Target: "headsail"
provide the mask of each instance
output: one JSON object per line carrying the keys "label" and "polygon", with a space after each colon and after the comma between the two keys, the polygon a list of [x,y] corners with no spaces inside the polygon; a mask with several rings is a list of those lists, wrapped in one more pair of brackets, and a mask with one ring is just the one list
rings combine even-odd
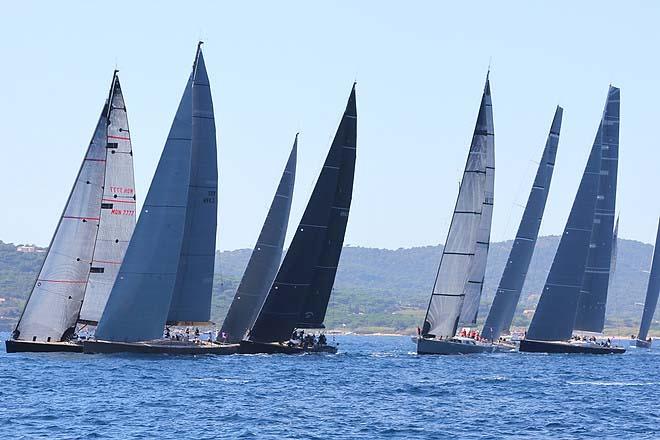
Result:
{"label": "headsail", "polygon": [[66,340],[73,335],[84,297],[94,253],[94,247],[99,225],[106,161],[107,127],[108,100],[106,101],[95,130],[57,226],[35,283],[13,334],[14,339],[52,342]]}
{"label": "headsail", "polygon": [[98,339],[122,342],[132,342],[156,339],[162,337],[177,276],[186,221],[191,167],[193,124],[193,104],[192,99],[193,73],[189,78],[148,192],[132,238],[128,246],[125,257],[101,318],[95,334]]}
{"label": "headsail", "polygon": [[277,273],[281,261],[289,217],[295,179],[298,134],[296,135],[292,149],[260,234],[228,312],[224,320],[221,332],[226,335],[227,342],[234,343],[239,342],[245,338],[263,304]]}
{"label": "headsail", "polygon": [[615,275],[617,263],[618,243],[619,216],[617,216],[614,229],[612,241],[611,265],[610,276],[610,284],[612,283],[612,279]]}
{"label": "headsail", "polygon": [[639,340],[646,340],[656,308],[660,291],[660,224],[659,222],[656,238],[655,245],[650,274],[641,322],[637,338]]}
{"label": "headsail", "polygon": [[489,249],[494,203],[495,154],[494,141],[494,128],[492,112],[492,106],[485,107],[487,128],[485,157],[486,161],[485,192],[480,223],[475,250],[475,254],[471,264],[470,272],[465,289],[465,296],[460,316],[460,322],[467,324],[476,324],[480,301],[483,289]]}
{"label": "headsail", "polygon": [[508,331],[512,322],[533,254],[539,231],[548,195],[553,172],[558,145],[562,119],[563,110],[559,105],[556,109],[550,130],[524,212],[492,305],[483,328],[482,337],[493,340],[498,338],[503,331]]}
{"label": "headsail", "polygon": [[193,68],[192,97],[192,122],[191,165],[186,214],[186,220],[177,277],[167,319],[168,323],[201,323],[210,321],[210,317],[217,225],[217,200],[218,182],[216,132],[210,87],[200,43]]}
{"label": "headsail", "polygon": [[351,202],[356,153],[357,120],[355,90],[355,84],[351,91],[346,108],[323,167],[296,232],[263,306],[249,334],[249,339],[258,342],[269,342],[287,340],[295,327],[322,328],[342,248]]}
{"label": "headsail", "polygon": [[600,139],[602,151],[599,185],[592,232],[584,278],[580,293],[574,329],[593,332],[602,332],[604,327],[611,264],[617,181],[619,139],[620,92],[618,88],[610,86],[607,100],[601,123],[602,135]]}
{"label": "headsail", "polygon": [[125,103],[118,76],[115,71],[111,91],[107,116],[107,137],[105,171],[101,204],[100,219],[87,287],[78,321],[95,325],[100,318],[124,257],[128,243],[135,227],[136,209],[136,202],[134,178],[133,155]]}
{"label": "headsail", "polygon": [[570,339],[573,330],[580,292],[582,285],[595,215],[595,211],[602,165],[601,165],[603,126],[603,121],[601,121],[581,182],[542,293],[527,334],[528,339],[549,341]]}
{"label": "headsail", "polygon": [[492,139],[493,131],[490,89],[489,79],[487,77],[475,128],[453,215],[426,315],[422,331],[424,335],[432,335],[450,337],[455,335],[465,296],[465,287],[469,277],[480,229],[482,212],[485,200],[489,137]]}

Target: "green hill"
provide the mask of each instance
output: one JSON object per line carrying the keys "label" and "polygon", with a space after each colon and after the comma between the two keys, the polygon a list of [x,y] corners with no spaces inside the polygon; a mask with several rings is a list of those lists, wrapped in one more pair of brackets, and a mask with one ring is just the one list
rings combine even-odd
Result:
{"label": "green hill", "polygon": [[[392,250],[356,247],[346,247],[343,251],[334,291],[325,322],[329,328],[366,332],[412,332],[422,320],[442,249],[440,245]],[[620,239],[617,267],[608,302],[607,331],[622,334],[634,333],[639,325],[653,246],[635,241]],[[10,330],[20,313],[44,254],[17,252],[14,245],[0,242],[0,330]],[[217,253],[212,317],[218,324],[222,321],[249,257],[250,249],[221,252]],[[537,301],[558,244],[558,237],[551,236],[539,238],[514,324],[526,326]],[[483,320],[491,302],[512,242],[492,243],[479,317]],[[657,316],[651,331],[660,336],[660,316]]]}

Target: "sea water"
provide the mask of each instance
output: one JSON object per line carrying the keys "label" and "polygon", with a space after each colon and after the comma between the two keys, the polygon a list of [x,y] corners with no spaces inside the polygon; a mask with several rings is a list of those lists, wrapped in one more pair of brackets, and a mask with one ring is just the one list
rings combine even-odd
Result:
{"label": "sea water", "polygon": [[444,357],[416,355],[410,338],[378,336],[337,336],[341,351],[335,355],[305,355],[159,356],[59,354],[5,354],[4,345],[0,354],[0,438],[195,439],[240,438],[271,439],[377,439],[381,438],[440,439],[576,438],[660,439],[660,350],[630,349],[623,355],[551,355],[510,353]]}

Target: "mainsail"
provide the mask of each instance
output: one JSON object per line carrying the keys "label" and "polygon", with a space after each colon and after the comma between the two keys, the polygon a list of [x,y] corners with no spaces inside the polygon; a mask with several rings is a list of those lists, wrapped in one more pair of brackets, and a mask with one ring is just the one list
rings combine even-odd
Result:
{"label": "mainsail", "polygon": [[482,337],[493,340],[499,338],[502,332],[508,331],[512,322],[533,254],[539,231],[548,195],[553,172],[558,145],[562,119],[563,110],[559,105],[556,109],[550,130],[524,212],[492,305],[483,328]]}
{"label": "mainsail", "polygon": [[[90,277],[98,274],[97,264],[105,246],[104,240],[117,223],[121,225],[116,232],[116,239],[122,239],[133,230],[130,224],[134,217],[127,213],[118,215],[121,219],[113,218],[105,211],[103,198],[123,195],[121,190],[103,187],[115,178],[134,197],[132,160],[115,159],[109,152],[114,141],[111,137],[120,129],[128,129],[125,111],[118,78],[115,70],[108,100],[107,99],[66,204],[57,226],[38,276],[13,335],[15,339],[52,342],[66,340],[73,335],[81,309],[88,300],[93,303],[107,295],[102,285],[90,287]],[[113,257],[121,260],[123,253],[119,243]],[[122,151],[130,150],[130,141],[122,144]],[[110,270],[107,277],[113,276]]]}
{"label": "mainsail", "polygon": [[87,286],[78,322],[96,325],[102,313],[124,257],[128,243],[135,227],[136,209],[136,202],[134,178],[133,154],[125,104],[118,77],[115,73],[112,86],[107,119],[107,138],[105,172],[99,224]]}
{"label": "mainsail", "polygon": [[593,332],[602,332],[604,327],[610,273],[612,258],[612,248],[616,198],[619,138],[620,92],[618,88],[610,86],[606,105],[601,124],[602,134],[600,140],[602,152],[601,168],[594,220],[589,250],[582,287],[580,293],[574,329]]}
{"label": "mainsail", "polygon": [[601,122],[575,199],[536,310],[527,333],[527,339],[548,341],[565,340],[570,338],[573,332],[580,293],[582,287],[595,217],[595,211],[601,176],[604,121],[604,117]]}
{"label": "mainsail", "polygon": [[209,81],[200,44],[193,68],[192,97],[192,123],[191,164],[186,214],[186,220],[178,271],[167,320],[169,324],[184,323],[201,323],[210,321],[210,317],[217,225],[217,202],[218,180],[216,134],[213,107]]}
{"label": "mainsail", "polygon": [[258,342],[270,342],[287,340],[295,328],[322,328],[340,256],[351,203],[356,154],[357,120],[355,89],[353,85],[346,108],[318,179],[296,232],[262,308],[249,334],[249,339]]}
{"label": "mainsail", "polygon": [[660,224],[659,222],[656,238],[655,245],[650,274],[641,322],[637,338],[639,340],[646,340],[656,308],[660,291]]}
{"label": "mainsail", "polygon": [[227,342],[234,343],[239,342],[245,338],[263,304],[277,273],[281,261],[289,217],[295,179],[298,134],[296,135],[292,149],[260,234],[233,300],[223,323],[221,332],[226,335]]}
{"label": "mainsail", "polygon": [[[197,132],[193,117],[194,111],[193,84],[200,69],[194,69],[189,78],[153,178],[125,257],[96,331],[97,339],[121,342],[132,342],[156,339],[162,337],[179,271],[188,215],[191,174],[201,166],[192,162],[208,157],[204,152],[193,152],[200,144],[192,140]],[[194,67],[200,67],[201,47],[198,46]],[[215,205],[215,194],[208,204]],[[205,166],[216,167],[215,162]],[[204,72],[201,83],[207,78]]]}
{"label": "mainsail", "polygon": [[430,335],[450,337],[455,335],[464,301],[467,282],[471,273],[472,263],[480,235],[482,214],[486,197],[487,186],[486,182],[488,158],[488,146],[492,145],[493,127],[489,78],[487,77],[475,128],[448,235],[440,262],[422,331],[424,335]]}

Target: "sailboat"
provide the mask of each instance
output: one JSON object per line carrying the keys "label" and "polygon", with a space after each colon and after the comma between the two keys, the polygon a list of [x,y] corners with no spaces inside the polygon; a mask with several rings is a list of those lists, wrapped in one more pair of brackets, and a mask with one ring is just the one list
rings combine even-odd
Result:
{"label": "sailboat", "polygon": [[641,348],[651,348],[652,343],[652,339],[647,337],[657,304],[660,291],[660,224],[659,222],[650,274],[640,327],[635,343],[636,347]]}
{"label": "sailboat", "polygon": [[210,314],[217,221],[217,154],[214,115],[209,83],[200,42],[197,47],[195,61],[142,209],[131,241],[95,333],[95,339],[84,341],[84,353],[130,352],[186,354],[207,353],[223,354],[235,352],[238,346],[216,344],[212,339],[203,342],[198,340],[173,340],[165,337],[167,323],[195,325],[208,322]]}
{"label": "sailboat", "polygon": [[499,348],[474,338],[455,335],[460,322],[476,322],[476,315],[485,273],[492,214],[494,179],[494,135],[490,83],[487,76],[476,124],[456,204],[421,333],[415,340],[418,354],[463,354],[493,351]]}
{"label": "sailboat", "polygon": [[296,134],[293,146],[263,226],[234,297],[221,328],[224,342],[237,343],[247,337],[247,332],[251,328],[275,278],[281,261],[289,217],[295,180],[298,134]]}
{"label": "sailboat", "polygon": [[135,225],[135,198],[132,149],[126,109],[117,71],[115,70],[109,92],[91,141],[88,147],[36,280],[11,338],[6,341],[6,352],[82,352],[82,345],[77,337],[77,326],[95,326],[106,302]]}
{"label": "sailboat", "polygon": [[498,341],[501,335],[509,332],[533,254],[539,231],[545,207],[553,174],[560,133],[563,111],[561,107],[557,106],[543,152],[521,221],[490,310],[485,322],[481,335],[485,340]]}
{"label": "sailboat", "polygon": [[611,266],[617,176],[620,92],[618,88],[610,86],[604,112],[599,127],[581,182],[536,310],[525,338],[520,343],[520,352],[570,353],[587,353],[600,354],[625,352],[625,348],[613,346],[609,343],[597,343],[594,338],[572,336],[574,330],[602,332],[604,325],[606,304]]}
{"label": "sailboat", "polygon": [[247,338],[240,343],[240,353],[300,353],[305,351],[336,352],[337,347],[326,344],[296,344],[290,340],[295,329],[322,329],[342,249],[351,204],[356,156],[357,126],[355,83],[349,97],[347,105],[322,169],[287,252],[254,323],[249,330]]}

